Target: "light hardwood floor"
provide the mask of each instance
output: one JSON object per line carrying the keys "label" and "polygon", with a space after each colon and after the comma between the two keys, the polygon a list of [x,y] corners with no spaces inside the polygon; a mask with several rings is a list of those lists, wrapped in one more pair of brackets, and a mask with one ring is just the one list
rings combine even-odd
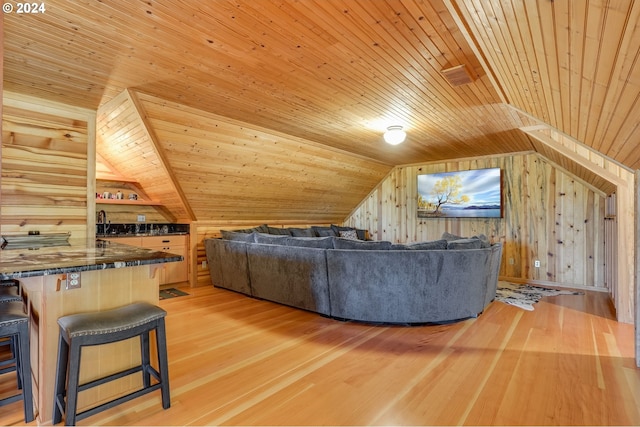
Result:
{"label": "light hardwood floor", "polygon": [[[167,310],[172,407],[162,411],[159,391],[81,421],[77,425],[493,425],[640,425],[640,371],[634,364],[633,326],[615,322],[606,293],[543,298],[532,313],[494,301],[481,317],[447,325],[403,327],[371,325],[338,321],[211,287],[184,289],[191,295],[163,301],[159,304]],[[0,408],[0,425],[23,425],[20,403]],[[0,377],[0,392],[10,380]]]}

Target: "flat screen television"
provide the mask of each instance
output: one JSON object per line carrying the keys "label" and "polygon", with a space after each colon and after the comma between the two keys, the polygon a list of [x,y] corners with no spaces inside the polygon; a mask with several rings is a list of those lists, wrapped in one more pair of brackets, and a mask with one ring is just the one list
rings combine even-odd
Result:
{"label": "flat screen television", "polygon": [[500,167],[474,170],[425,174],[418,174],[417,179],[418,196],[417,211],[418,218],[499,218],[503,217],[502,176]]}

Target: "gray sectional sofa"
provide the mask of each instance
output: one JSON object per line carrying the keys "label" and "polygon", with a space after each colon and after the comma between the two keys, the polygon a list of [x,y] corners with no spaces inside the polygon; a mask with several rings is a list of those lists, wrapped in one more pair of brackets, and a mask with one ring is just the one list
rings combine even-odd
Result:
{"label": "gray sectional sofa", "polygon": [[211,277],[214,286],[239,292],[251,296],[319,313],[333,318],[380,323],[398,323],[403,324],[448,322],[478,316],[495,297],[502,250],[501,243],[491,244],[481,237],[464,239],[445,234],[441,240],[407,245],[395,245],[388,242],[355,240],[332,236],[322,237],[301,237],[254,232],[248,233],[224,233],[222,239],[206,239],[204,243]]}

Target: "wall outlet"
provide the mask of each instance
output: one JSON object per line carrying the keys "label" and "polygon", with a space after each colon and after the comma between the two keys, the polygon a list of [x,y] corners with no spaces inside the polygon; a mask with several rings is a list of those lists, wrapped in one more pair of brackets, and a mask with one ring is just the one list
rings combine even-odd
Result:
{"label": "wall outlet", "polygon": [[514,258],[510,257],[508,261],[509,265],[514,265],[515,263]]}
{"label": "wall outlet", "polygon": [[65,289],[69,290],[70,289],[76,289],[81,288],[81,273],[79,272],[71,272],[73,273],[68,273],[66,274],[66,278]]}
{"label": "wall outlet", "polygon": [[539,268],[541,265],[539,260],[535,260],[534,263],[534,267]]}
{"label": "wall outlet", "polygon": [[203,261],[202,262],[202,267],[203,269],[207,267],[207,261],[205,260]]}
{"label": "wall outlet", "polygon": [[140,222],[145,222],[146,220],[146,215],[142,214],[138,214],[137,217],[137,221]]}

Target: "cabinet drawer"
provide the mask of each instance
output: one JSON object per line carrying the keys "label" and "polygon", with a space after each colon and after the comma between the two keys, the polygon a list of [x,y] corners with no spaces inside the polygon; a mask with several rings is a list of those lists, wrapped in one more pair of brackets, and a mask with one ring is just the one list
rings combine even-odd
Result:
{"label": "cabinet drawer", "polygon": [[142,237],[142,247],[154,247],[183,246],[187,245],[187,235],[166,235],[164,236],[156,236]]}

